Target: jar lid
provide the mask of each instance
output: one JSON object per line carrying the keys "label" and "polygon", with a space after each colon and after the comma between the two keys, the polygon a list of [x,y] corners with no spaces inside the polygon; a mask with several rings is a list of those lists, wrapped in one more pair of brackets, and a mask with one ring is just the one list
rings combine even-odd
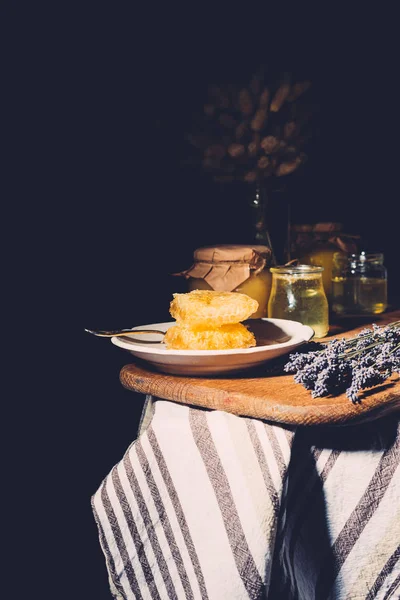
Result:
{"label": "jar lid", "polygon": [[209,246],[196,249],[194,253],[194,264],[187,270],[174,275],[181,275],[187,278],[198,278],[203,279],[216,291],[232,291],[249,278],[252,271],[256,274],[263,270],[271,258],[272,251],[268,246],[258,245],[226,245]]}
{"label": "jar lid", "polygon": [[335,252],[333,255],[333,260],[338,262],[343,261],[341,262],[357,263],[361,264],[366,263],[383,263],[384,259],[384,254],[381,252],[367,252],[363,251],[360,253],[355,253]]}

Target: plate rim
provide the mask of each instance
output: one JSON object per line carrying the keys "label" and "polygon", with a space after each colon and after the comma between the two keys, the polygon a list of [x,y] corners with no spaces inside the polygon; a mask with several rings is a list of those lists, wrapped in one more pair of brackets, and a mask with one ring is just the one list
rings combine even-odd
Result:
{"label": "plate rim", "polygon": [[[145,346],[141,344],[137,344],[133,341],[128,343],[115,336],[111,337],[111,342],[118,347],[125,349],[131,352],[135,351],[141,354],[156,354],[160,356],[184,356],[188,357],[215,356],[243,355],[256,354],[263,351],[281,349],[287,347],[295,347],[301,344],[310,341],[315,335],[313,328],[298,321],[283,319],[263,317],[260,320],[278,324],[279,323],[291,323],[301,327],[299,332],[309,332],[303,336],[292,337],[290,341],[276,344],[272,344],[247,348],[216,350],[199,350],[167,349],[166,347],[152,346]],[[175,325],[177,321],[168,321],[161,323],[155,323],[137,326],[131,329],[133,333],[135,329],[145,329],[151,327],[156,328],[167,324],[171,326]]]}

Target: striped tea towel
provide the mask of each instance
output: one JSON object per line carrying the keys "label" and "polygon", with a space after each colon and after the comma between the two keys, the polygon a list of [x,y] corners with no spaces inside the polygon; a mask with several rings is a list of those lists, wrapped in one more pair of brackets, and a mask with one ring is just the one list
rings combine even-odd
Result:
{"label": "striped tea towel", "polygon": [[391,599],[400,598],[400,489],[399,454],[400,434],[397,420],[392,417],[369,425],[328,430],[299,428],[295,430],[221,412],[204,410],[149,397],[142,419],[139,435],[93,496],[92,505],[109,574],[111,593],[115,599],[186,599],[235,600],[270,598],[276,600]]}

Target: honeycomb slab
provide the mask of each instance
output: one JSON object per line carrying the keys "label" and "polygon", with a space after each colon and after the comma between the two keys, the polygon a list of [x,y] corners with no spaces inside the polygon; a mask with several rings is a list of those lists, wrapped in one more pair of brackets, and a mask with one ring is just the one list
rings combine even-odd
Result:
{"label": "honeycomb slab", "polygon": [[258,308],[258,302],[245,294],[234,292],[222,292],[203,290],[195,290],[186,294],[175,294],[170,306],[170,314],[175,319],[179,325],[183,322],[185,326],[196,327],[201,327],[205,329],[217,328],[223,325],[236,324],[249,318]]}
{"label": "honeycomb slab", "polygon": [[170,327],[167,331],[164,337],[164,342],[168,349],[193,350],[222,350],[254,347],[257,344],[254,336],[243,324],[237,323],[235,324],[226,324],[219,327],[209,329],[188,327],[182,324]]}

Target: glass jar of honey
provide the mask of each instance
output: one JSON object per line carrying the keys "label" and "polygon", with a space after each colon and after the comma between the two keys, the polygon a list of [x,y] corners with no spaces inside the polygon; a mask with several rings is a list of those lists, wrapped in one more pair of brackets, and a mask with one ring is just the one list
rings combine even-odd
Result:
{"label": "glass jar of honey", "polygon": [[316,338],[321,338],[327,335],[329,327],[329,316],[328,303],[322,280],[323,267],[303,265],[287,266],[271,267],[272,277],[272,286],[268,306],[268,317],[293,320],[309,326],[314,330]]}
{"label": "glass jar of honey", "polygon": [[268,268],[271,262],[272,251],[269,247],[261,245],[221,245],[210,247],[205,247],[194,250],[194,264],[187,270],[176,274],[185,276],[188,282],[188,291],[198,289],[203,290],[230,291],[244,293],[258,301],[259,306],[257,311],[250,317],[251,319],[266,317],[271,285],[272,276]]}
{"label": "glass jar of honey", "polygon": [[330,300],[332,289],[332,274],[333,256],[337,251],[352,252],[357,252],[357,244],[359,240],[359,236],[343,233],[343,227],[342,223],[326,222],[298,225],[292,225],[290,231],[291,242],[289,258],[297,258],[301,264],[305,264],[323,267],[322,279],[326,296]]}
{"label": "glass jar of honey", "polygon": [[387,271],[384,265],[384,255],[380,253],[371,253],[349,254],[338,252],[333,256],[332,283],[332,309],[335,314],[344,316],[361,315],[375,315],[383,313],[387,307]]}

